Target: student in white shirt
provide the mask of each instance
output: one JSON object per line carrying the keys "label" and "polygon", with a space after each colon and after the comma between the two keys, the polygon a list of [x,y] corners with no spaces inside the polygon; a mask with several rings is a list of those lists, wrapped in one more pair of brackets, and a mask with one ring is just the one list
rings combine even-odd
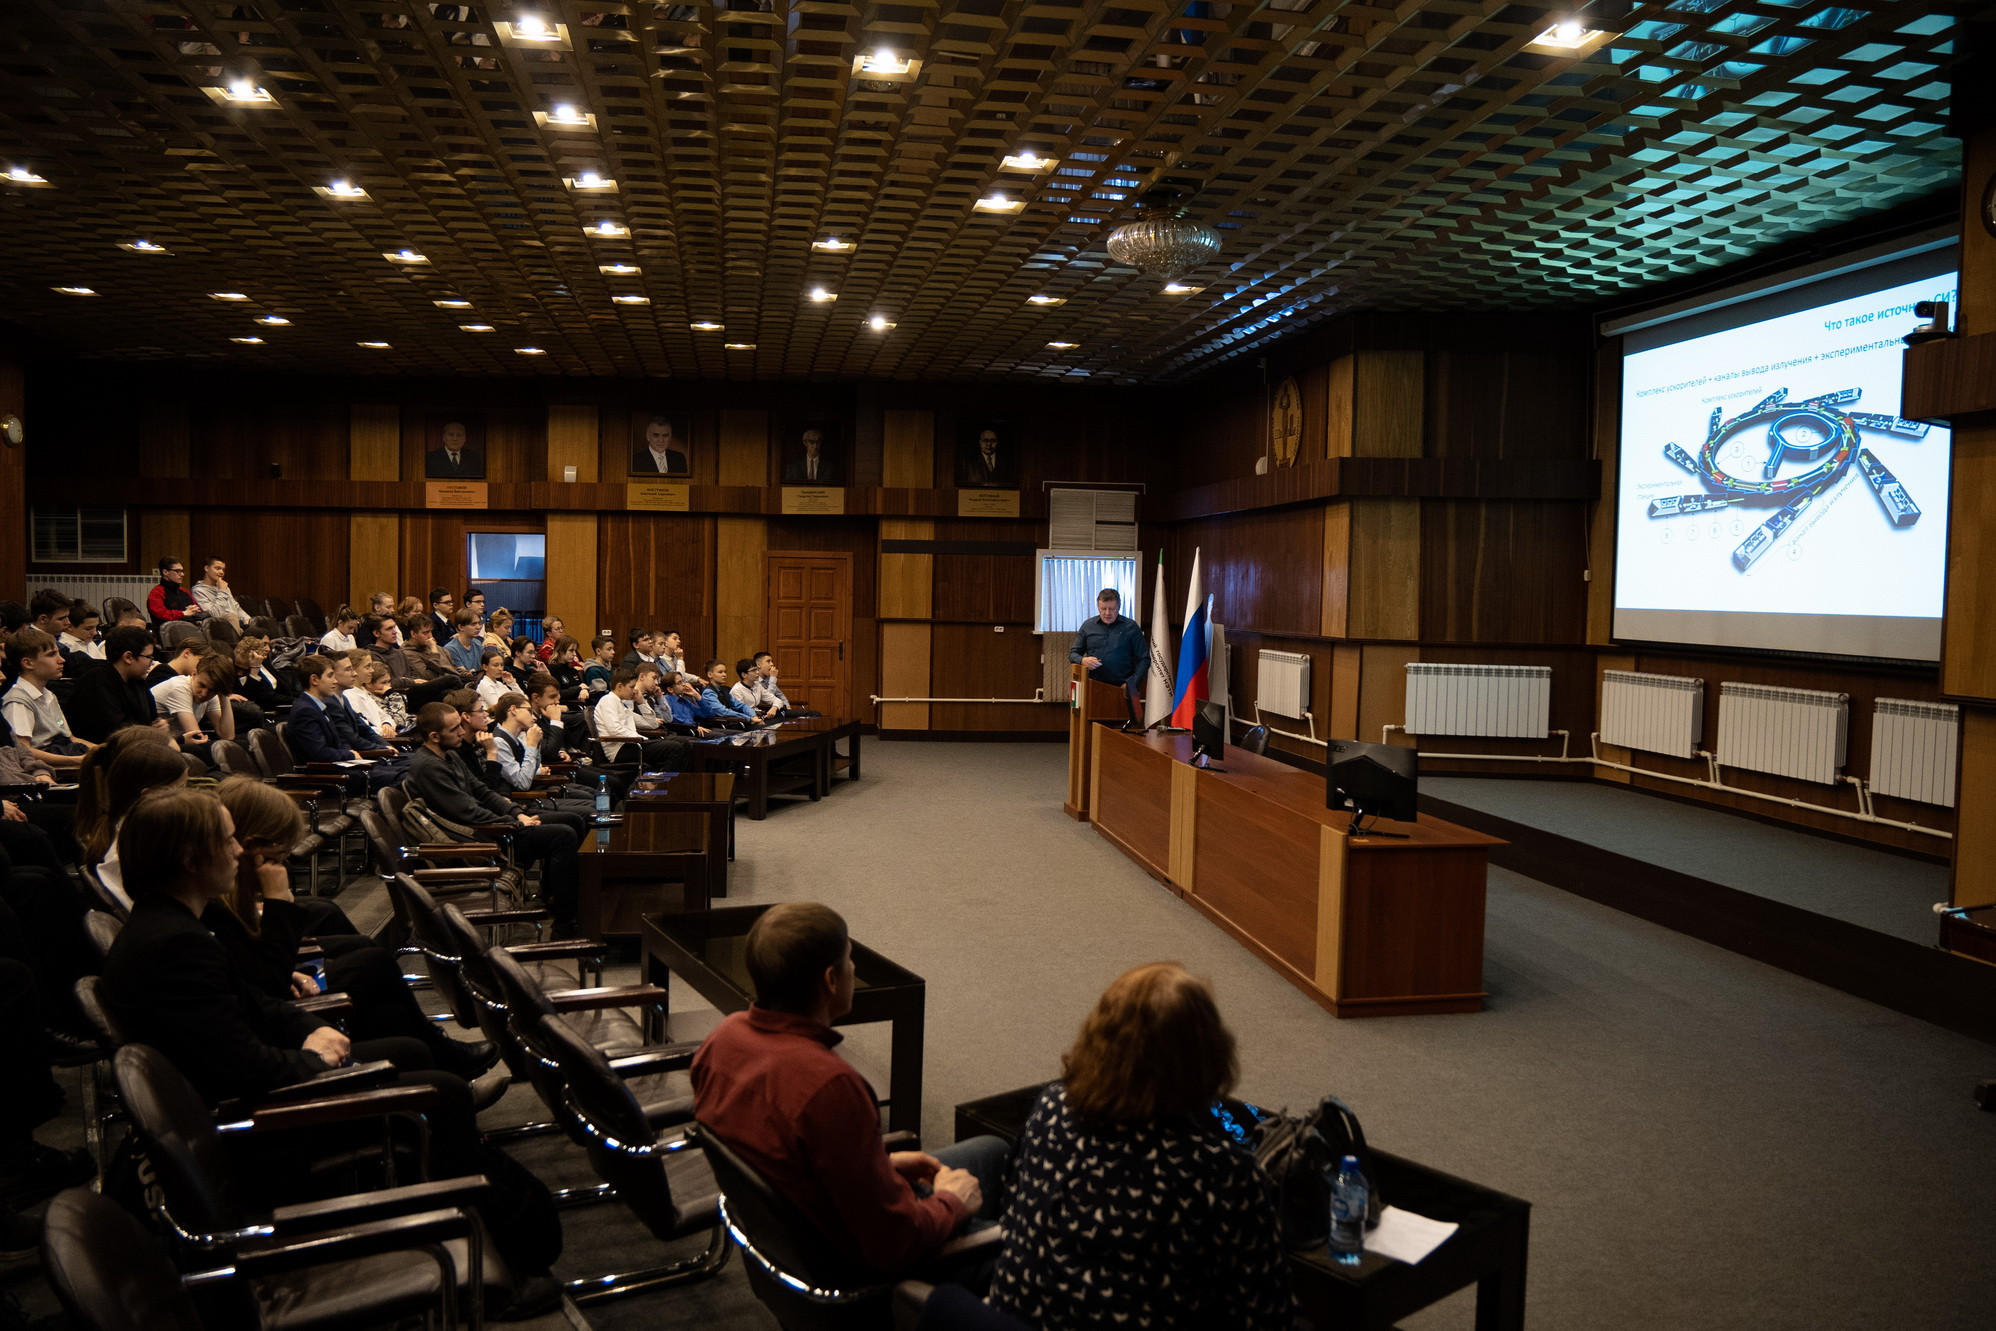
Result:
{"label": "student in white shirt", "polygon": [[40,630],[24,626],[7,640],[6,655],[18,678],[0,701],[0,710],[14,734],[15,742],[53,769],[74,769],[96,745],[73,736],[59,700],[48,686],[63,673],[63,661],[54,637]]}
{"label": "student in white shirt", "polygon": [[335,626],[319,639],[321,647],[330,652],[344,653],[354,650],[357,644],[353,633],[363,617],[349,607],[343,604],[334,614]]}
{"label": "student in white shirt", "polygon": [[344,690],[342,696],[359,716],[385,738],[394,737],[406,721],[406,709],[400,723],[388,706],[392,681],[388,668],[378,660],[369,660],[355,666],[358,684]]}
{"label": "student in white shirt", "polygon": [[232,659],[213,654],[204,658],[191,674],[174,676],[152,687],[152,694],[158,714],[167,719],[170,729],[179,739],[183,748],[205,752],[210,739],[235,739],[234,711],[227,692],[235,673]]}
{"label": "student in white shirt", "polygon": [[487,647],[480,660],[480,674],[474,690],[496,717],[496,706],[500,697],[507,693],[521,691],[507,667],[507,653],[499,648]]}
{"label": "student in white shirt", "polygon": [[764,696],[760,687],[763,677],[753,658],[742,658],[736,662],[737,681],[730,690],[730,697],[737,703],[755,713],[759,719],[767,720],[773,718],[780,709],[778,705]]}
{"label": "student in white shirt", "polygon": [[57,639],[59,649],[65,657],[80,653],[94,660],[105,660],[103,644],[99,641],[101,617],[97,609],[87,601],[78,599],[71,604],[69,625]]}
{"label": "student in white shirt", "polygon": [[642,731],[634,703],[640,688],[638,671],[632,667],[620,665],[612,675],[609,688],[595,704],[594,717],[597,739],[613,763],[638,759],[645,771],[684,770],[690,760],[690,744],[676,737],[647,737]]}

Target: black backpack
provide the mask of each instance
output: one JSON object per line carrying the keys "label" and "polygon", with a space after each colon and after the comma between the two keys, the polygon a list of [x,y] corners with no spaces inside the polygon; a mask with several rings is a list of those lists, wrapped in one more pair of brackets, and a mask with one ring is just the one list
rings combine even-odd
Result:
{"label": "black backpack", "polygon": [[1271,1111],[1254,1128],[1253,1147],[1257,1162],[1275,1190],[1284,1243],[1292,1249],[1312,1248],[1328,1241],[1331,1179],[1344,1155],[1356,1155],[1369,1184],[1366,1230],[1376,1228],[1384,1205],[1362,1128],[1353,1110],[1336,1096],[1326,1096],[1314,1111],[1302,1117]]}

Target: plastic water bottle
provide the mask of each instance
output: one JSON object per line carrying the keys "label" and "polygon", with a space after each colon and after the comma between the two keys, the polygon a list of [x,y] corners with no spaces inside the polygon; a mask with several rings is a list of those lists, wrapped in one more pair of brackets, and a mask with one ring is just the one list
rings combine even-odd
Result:
{"label": "plastic water bottle", "polygon": [[1361,1262],[1370,1188],[1355,1155],[1344,1155],[1331,1182],[1330,1217],[1328,1248],[1332,1262],[1342,1265],[1357,1265]]}
{"label": "plastic water bottle", "polygon": [[595,796],[594,805],[595,814],[599,818],[607,817],[611,813],[612,805],[607,783],[607,774],[598,774],[598,789]]}

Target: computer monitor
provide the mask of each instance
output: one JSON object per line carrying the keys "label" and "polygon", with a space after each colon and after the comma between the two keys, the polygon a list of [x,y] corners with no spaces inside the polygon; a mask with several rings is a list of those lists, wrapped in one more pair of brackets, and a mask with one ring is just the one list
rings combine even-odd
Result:
{"label": "computer monitor", "polygon": [[1205,759],[1204,765],[1224,760],[1227,729],[1227,710],[1224,704],[1211,700],[1201,700],[1196,705],[1192,729],[1195,761]]}
{"label": "computer monitor", "polygon": [[1351,808],[1354,812],[1350,830],[1356,831],[1364,817],[1373,816],[1408,822],[1417,820],[1418,755],[1415,750],[1397,746],[1334,739],[1328,743],[1327,768],[1327,808]]}

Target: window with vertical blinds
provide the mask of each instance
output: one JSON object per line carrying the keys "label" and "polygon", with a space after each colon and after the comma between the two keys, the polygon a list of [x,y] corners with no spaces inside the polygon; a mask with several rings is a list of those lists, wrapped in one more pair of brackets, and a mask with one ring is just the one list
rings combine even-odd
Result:
{"label": "window with vertical blinds", "polygon": [[1133,615],[1140,607],[1140,570],[1137,552],[1136,492],[1130,490],[1056,489],[1049,490],[1048,548],[1037,552],[1036,632],[1072,632],[1097,612],[1096,598],[1103,589],[1114,588],[1122,596],[1124,613]]}

